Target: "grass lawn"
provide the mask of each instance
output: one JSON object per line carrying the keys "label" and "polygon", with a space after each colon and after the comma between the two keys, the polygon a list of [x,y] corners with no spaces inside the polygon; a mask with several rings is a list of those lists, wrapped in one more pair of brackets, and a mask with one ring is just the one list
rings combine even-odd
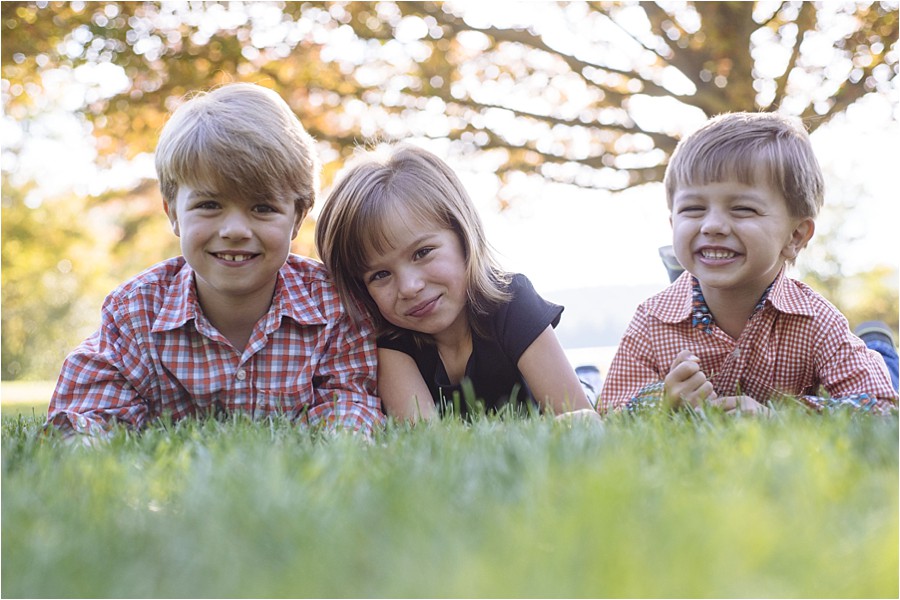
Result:
{"label": "grass lawn", "polygon": [[603,429],[540,418],[517,420],[481,419],[469,426],[453,420],[413,429],[392,425],[372,444],[348,435],[321,436],[283,422],[207,421],[155,426],[137,437],[120,429],[110,442],[89,449],[38,434],[43,416],[2,417],[2,597],[898,597],[898,419],[785,412],[769,421],[711,415],[705,419],[682,415],[609,418]]}

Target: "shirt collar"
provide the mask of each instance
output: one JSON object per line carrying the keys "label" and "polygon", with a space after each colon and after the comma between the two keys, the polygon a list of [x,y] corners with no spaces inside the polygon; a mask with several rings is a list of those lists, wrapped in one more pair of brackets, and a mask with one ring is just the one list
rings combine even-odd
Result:
{"label": "shirt collar", "polygon": [[[291,285],[285,281],[285,273],[292,267],[285,265],[279,270],[271,306],[265,317],[265,330],[267,334],[279,329],[283,317],[291,318],[301,325],[327,325],[327,319],[318,303],[306,289],[295,290],[294,287],[301,287],[299,282],[291,278]],[[203,316],[194,284],[194,272],[186,262],[183,267],[176,275],[166,294],[161,308],[153,325],[152,331],[157,332],[176,329],[185,325],[189,321]]]}
{"label": "shirt collar", "polygon": [[153,324],[152,331],[157,332],[175,329],[181,327],[188,321],[197,317],[201,312],[193,280],[193,270],[186,262],[175,276],[174,280],[167,290],[160,310]]}
{"label": "shirt collar", "polygon": [[[690,319],[692,326],[706,332],[710,332],[713,318],[706,303],[698,279],[685,270],[664,294],[671,298],[683,299],[683,301],[671,302],[658,302],[651,309],[652,314],[663,322],[676,323]],[[768,305],[783,313],[812,316],[816,313],[799,285],[786,277],[784,266],[762,294],[754,310],[754,314]]]}

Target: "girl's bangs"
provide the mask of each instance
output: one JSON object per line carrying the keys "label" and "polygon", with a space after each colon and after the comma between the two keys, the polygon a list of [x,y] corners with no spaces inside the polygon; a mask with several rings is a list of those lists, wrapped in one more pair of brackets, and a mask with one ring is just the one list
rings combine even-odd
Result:
{"label": "girl's bangs", "polygon": [[433,203],[425,202],[413,197],[405,197],[399,194],[384,191],[376,201],[371,201],[361,207],[357,224],[359,228],[359,247],[363,249],[360,264],[367,270],[366,257],[372,254],[383,254],[397,247],[397,240],[401,231],[405,232],[412,231],[435,224],[444,227],[449,225],[434,208]]}

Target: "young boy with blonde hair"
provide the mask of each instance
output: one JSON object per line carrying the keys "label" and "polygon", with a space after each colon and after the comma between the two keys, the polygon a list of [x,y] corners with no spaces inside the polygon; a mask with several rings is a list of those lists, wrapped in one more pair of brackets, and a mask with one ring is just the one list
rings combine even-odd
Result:
{"label": "young boy with blonde hair", "polygon": [[793,399],[818,410],[840,406],[875,412],[890,411],[898,401],[882,359],[850,331],[846,318],[820,294],[785,275],[786,264],[792,264],[814,234],[815,218],[823,202],[824,181],[806,131],[796,121],[771,113],[730,113],[711,119],[705,126],[680,142],[666,171],[665,181],[675,256],[686,271],[665,290],[640,305],[622,339],[607,376],[601,396],[600,411],[661,403],[668,407],[716,405],[728,412],[766,413],[773,402]]}
{"label": "young boy with blonde hair", "polygon": [[114,420],[139,430],[154,419],[241,413],[255,418],[281,414],[303,423],[370,433],[384,420],[376,393],[376,351],[370,327],[348,317],[322,264],[290,253],[291,242],[316,198],[319,165],[312,140],[283,99],[273,91],[258,85],[235,83],[193,97],[175,111],[163,129],[156,152],[156,165],[165,209],[184,254],[151,267],[114,290],[103,304],[100,328],[66,358],[50,405],[47,424],[67,434],[103,434]]}

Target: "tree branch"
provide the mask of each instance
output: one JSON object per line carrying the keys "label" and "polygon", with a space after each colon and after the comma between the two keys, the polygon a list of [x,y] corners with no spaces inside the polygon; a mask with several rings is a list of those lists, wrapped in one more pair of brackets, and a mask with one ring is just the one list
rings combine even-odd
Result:
{"label": "tree branch", "polygon": [[816,19],[815,8],[811,3],[803,2],[801,5],[800,11],[795,22],[798,29],[794,45],[792,49],[791,55],[785,70],[781,77],[776,79],[776,91],[771,105],[776,108],[780,106],[785,97],[788,81],[790,74],[796,66],[800,53],[800,47],[806,33],[814,28]]}

